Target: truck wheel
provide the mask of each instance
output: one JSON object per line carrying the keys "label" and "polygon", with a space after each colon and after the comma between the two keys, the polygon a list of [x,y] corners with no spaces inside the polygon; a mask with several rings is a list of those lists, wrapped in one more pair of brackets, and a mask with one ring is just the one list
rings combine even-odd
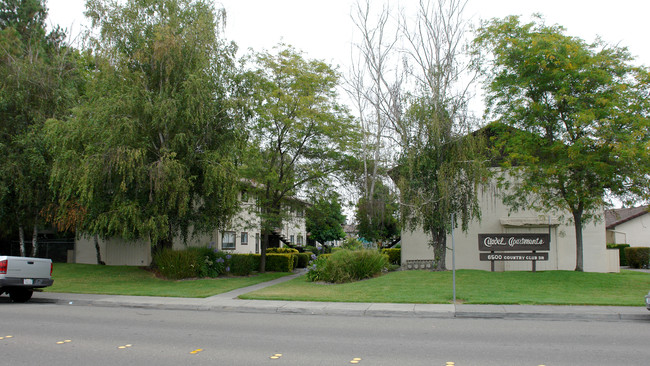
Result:
{"label": "truck wheel", "polygon": [[22,303],[26,302],[30,299],[31,299],[33,292],[33,290],[29,289],[16,289],[9,291],[9,295],[12,302],[18,303]]}

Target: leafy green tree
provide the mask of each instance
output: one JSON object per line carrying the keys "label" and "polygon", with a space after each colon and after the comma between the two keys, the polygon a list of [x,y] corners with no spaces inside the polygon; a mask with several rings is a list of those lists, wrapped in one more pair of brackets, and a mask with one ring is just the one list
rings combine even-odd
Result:
{"label": "leafy green tree", "polygon": [[494,19],[483,24],[475,41],[476,50],[491,54],[489,62],[485,64],[487,101],[490,111],[500,122],[528,133],[503,133],[497,144],[505,156],[505,165],[514,182],[503,198],[513,209],[530,208],[544,211],[565,210],[571,213],[576,233],[576,271],[583,271],[583,248],[582,227],[602,210],[607,195],[617,196],[627,203],[632,203],[635,199],[648,197],[650,189],[650,157],[648,153],[650,138],[650,75],[647,68],[633,66],[631,56],[625,48],[606,45],[599,41],[589,45],[579,38],[568,36],[560,25],[547,26],[541,19],[525,24],[521,23],[518,17],[511,16],[504,19]]}
{"label": "leafy green tree", "polygon": [[399,218],[399,209],[396,198],[385,185],[380,182],[376,185],[372,199],[361,198],[357,204],[355,215],[357,223],[358,236],[369,241],[382,243],[392,240],[400,235]]}
{"label": "leafy green tree", "polygon": [[[82,104],[69,119],[49,121],[48,134],[56,158],[52,170],[52,182],[63,210],[72,209],[83,214],[82,231],[92,236],[149,240],[155,248],[171,246],[174,237],[187,238],[190,233],[210,233],[226,224],[237,208],[237,173],[235,165],[240,137],[230,97],[233,88],[235,47],[224,43],[218,36],[218,28],[225,15],[205,0],[144,0],[124,3],[107,0],[88,0],[86,14],[92,21],[96,37],[91,39],[93,60],[90,84]],[[60,217],[77,216],[61,211]]]}
{"label": "leafy green tree", "polygon": [[286,199],[297,194],[307,185],[323,181],[336,171],[355,140],[354,135],[355,131],[347,112],[337,101],[336,89],[339,79],[337,72],[322,61],[305,59],[300,52],[288,46],[281,46],[276,53],[263,52],[255,55],[253,69],[248,75],[250,111],[248,151],[241,167],[245,177],[261,185],[258,200],[262,224],[262,237],[260,272],[265,272],[266,254],[270,235],[281,226],[287,215]]}
{"label": "leafy green tree", "polygon": [[472,80],[465,81],[468,62],[465,57],[464,49],[466,22],[462,16],[465,1],[458,0],[438,1],[432,5],[429,1],[421,0],[418,16],[410,29],[406,28],[404,32],[410,46],[409,56],[416,66],[414,76],[420,89],[407,100],[408,106],[399,128],[403,148],[395,174],[401,197],[401,202],[403,229],[423,229],[429,236],[434,255],[433,270],[446,270],[447,236],[453,228],[459,226],[466,231],[471,219],[480,218],[478,192],[487,172],[482,154],[483,144],[481,137],[472,133],[472,119],[468,112],[468,88]]}
{"label": "leafy green tree", "polygon": [[51,201],[51,193],[48,186],[49,171],[51,159],[42,131],[46,119],[65,116],[76,102],[80,91],[80,78],[77,72],[78,53],[64,43],[65,34],[57,27],[48,32],[46,26],[47,11],[43,0],[2,0],[0,6],[0,112],[0,226],[4,226],[4,232],[14,232],[18,229],[21,255],[26,255],[24,227],[32,228],[32,255],[38,255],[38,227],[44,223],[41,212]]}
{"label": "leafy green tree", "polygon": [[335,241],[345,238],[345,233],[343,229],[346,218],[342,211],[339,194],[332,192],[329,194],[313,199],[312,205],[307,208],[306,213],[306,229],[313,239],[319,243],[324,244],[329,241]]}

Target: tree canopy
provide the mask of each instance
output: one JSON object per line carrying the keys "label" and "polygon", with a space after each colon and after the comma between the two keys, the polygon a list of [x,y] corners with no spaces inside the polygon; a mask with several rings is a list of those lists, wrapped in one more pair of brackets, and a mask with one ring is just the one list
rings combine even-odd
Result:
{"label": "tree canopy", "polygon": [[263,52],[254,55],[252,68],[247,77],[250,92],[248,102],[251,107],[251,116],[248,126],[249,139],[247,144],[249,148],[241,167],[244,176],[262,185],[258,203],[261,208],[262,229],[263,233],[261,271],[265,269],[265,252],[270,234],[281,227],[287,213],[283,205],[286,198],[300,193],[307,185],[325,181],[337,168],[354,142],[354,128],[345,108],[338,104],[336,88],[340,76],[333,68],[322,61],[305,59],[301,53],[289,46],[281,45],[275,53]]}
{"label": "tree canopy", "polygon": [[83,207],[84,219],[81,228],[87,234],[128,239],[150,240],[152,244],[170,245],[173,237],[187,238],[190,232],[210,232],[225,225],[237,209],[238,178],[235,165],[240,137],[237,121],[230,112],[234,48],[219,37],[218,30],[224,15],[208,2],[200,0],[146,0],[122,3],[106,0],[89,0],[86,13],[97,32],[91,40],[93,61],[89,75],[89,86],[82,102],[69,119],[50,120],[47,131],[56,157],[51,178],[62,208]]}
{"label": "tree canopy", "polygon": [[306,213],[306,229],[312,239],[322,244],[332,241],[340,240],[346,237],[343,228],[346,218],[342,211],[339,195],[334,192],[318,197],[312,198],[312,205],[307,208]]}
{"label": "tree canopy", "polygon": [[81,87],[81,79],[77,71],[78,53],[65,44],[65,33],[57,27],[50,31],[46,28],[47,11],[43,0],[5,0],[0,3],[0,100],[0,231],[19,232],[21,254],[26,254],[24,228],[33,228],[32,241],[32,255],[36,255],[38,226],[44,222],[40,214],[52,200],[48,185],[51,158],[41,130],[47,118],[64,117],[77,100]]}
{"label": "tree canopy", "polygon": [[478,31],[474,49],[489,56],[484,64],[488,110],[496,120],[526,133],[503,133],[497,140],[497,145],[504,155],[504,165],[515,181],[503,198],[513,209],[530,208],[544,211],[565,210],[570,211],[576,230],[576,270],[583,270],[582,247],[582,227],[607,204],[606,197],[611,194],[629,205],[637,199],[648,198],[650,186],[650,161],[648,153],[650,138],[650,75],[646,68],[633,65],[631,56],[625,48],[607,45],[599,41],[589,44],[578,38],[566,35],[563,27],[546,25],[541,18],[529,23],[522,23],[516,16],[486,21]]}

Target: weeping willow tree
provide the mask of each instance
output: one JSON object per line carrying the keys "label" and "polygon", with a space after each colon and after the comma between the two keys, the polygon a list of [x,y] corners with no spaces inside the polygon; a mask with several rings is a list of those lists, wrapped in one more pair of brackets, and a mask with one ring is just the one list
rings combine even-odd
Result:
{"label": "weeping willow tree", "polygon": [[467,63],[463,63],[465,22],[461,16],[465,2],[454,0],[440,0],[436,2],[421,1],[417,20],[411,29],[404,28],[404,33],[410,47],[409,59],[413,62],[414,77],[419,88],[407,101],[408,107],[398,127],[402,145],[402,149],[395,175],[400,192],[403,224],[405,229],[422,229],[429,237],[429,241],[434,253],[434,270],[446,270],[447,233],[460,224],[464,231],[472,219],[481,217],[477,195],[487,173],[482,155],[484,143],[478,134],[472,134],[472,125],[468,110],[468,87],[473,79],[463,80],[461,76],[466,74]]}
{"label": "weeping willow tree", "polygon": [[82,104],[69,119],[49,121],[48,135],[55,158],[51,179],[61,207],[81,207],[84,217],[79,226],[85,233],[102,237],[119,237],[129,240],[148,240],[156,247],[171,246],[173,237],[187,238],[189,232],[211,232],[225,225],[236,210],[237,179],[235,166],[238,137],[229,97],[234,67],[234,45],[228,45],[219,36],[219,28],[225,14],[214,9],[211,2],[199,0],[143,0],[132,2],[116,2],[108,0],[89,0],[87,4],[87,16],[91,19],[94,30],[90,43],[93,63],[89,63],[89,87]]}

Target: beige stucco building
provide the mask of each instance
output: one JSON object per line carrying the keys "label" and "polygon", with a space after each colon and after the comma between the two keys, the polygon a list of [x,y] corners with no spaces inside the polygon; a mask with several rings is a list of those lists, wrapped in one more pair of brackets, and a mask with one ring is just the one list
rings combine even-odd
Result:
{"label": "beige stucco building", "polygon": [[[546,214],[528,210],[510,213],[508,208],[499,197],[499,190],[494,186],[485,189],[479,194],[482,220],[471,222],[467,233],[457,229],[454,234],[456,269],[468,269],[491,270],[491,262],[479,260],[478,235],[498,233],[550,233],[550,249],[548,253],[548,260],[536,262],[536,270],[542,271],[553,270],[574,270],[576,265],[575,231],[572,223],[568,223],[560,217],[571,217],[569,212]],[[584,244],[583,261],[584,272],[619,272],[618,250],[607,250],[605,240],[605,224],[602,216],[599,220],[585,225],[583,229],[583,240]],[[424,269],[431,268],[433,257],[433,249],[428,245],[429,239],[421,229],[412,232],[402,230],[402,269]],[[495,261],[495,271],[532,270],[532,261]],[[452,237],[448,234],[447,241],[446,268],[452,269]]]}
{"label": "beige stucco building", "polygon": [[[234,253],[259,253],[262,238],[260,232],[261,222],[254,196],[246,191],[242,191],[239,196],[240,200],[240,211],[232,220],[228,228],[221,230],[215,230],[212,234],[189,237],[186,244],[180,237],[176,239],[173,244],[174,250],[192,246],[197,247],[209,247]],[[103,261],[108,265],[123,265],[146,266],[152,262],[150,242],[146,240],[128,241],[118,238],[111,238],[106,240],[99,240],[100,251]],[[306,241],[305,214],[306,203],[297,199],[289,199],[286,208],[290,218],[284,221],[283,227],[277,230],[276,235],[279,240],[299,246],[305,245]],[[79,234],[75,241],[75,249],[71,259],[76,263],[97,264],[96,252],[93,238]]]}
{"label": "beige stucco building", "polygon": [[606,219],[607,241],[608,244],[628,244],[633,247],[650,247],[650,206],[646,205],[645,206],[607,210],[605,214]]}

